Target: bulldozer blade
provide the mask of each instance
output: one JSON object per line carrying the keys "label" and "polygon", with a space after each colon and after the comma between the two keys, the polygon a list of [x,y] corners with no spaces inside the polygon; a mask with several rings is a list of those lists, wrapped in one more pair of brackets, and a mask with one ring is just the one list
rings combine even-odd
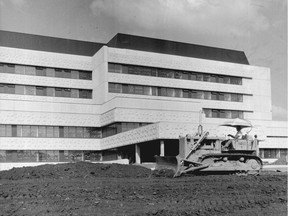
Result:
{"label": "bulldozer blade", "polygon": [[155,170],[170,169],[175,171],[173,172],[176,172],[178,167],[178,161],[176,157],[172,156],[155,156],[156,161],[156,165]]}
{"label": "bulldozer blade", "polygon": [[156,162],[155,170],[161,170],[166,169],[173,170],[174,174],[173,178],[174,177],[176,177],[181,176],[182,172],[182,170],[181,159],[179,157],[171,156],[155,156]]}

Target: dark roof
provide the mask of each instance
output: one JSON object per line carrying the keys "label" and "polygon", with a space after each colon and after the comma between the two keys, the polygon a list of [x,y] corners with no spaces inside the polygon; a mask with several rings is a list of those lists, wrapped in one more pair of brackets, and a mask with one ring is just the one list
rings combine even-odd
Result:
{"label": "dark roof", "polygon": [[172,41],[150,38],[119,33],[112,38],[107,44],[83,41],[59,38],[13,32],[0,30],[0,46],[15,48],[61,53],[88,56],[93,56],[102,46],[106,45],[109,47],[128,49],[158,53],[176,55],[196,58],[213,60],[244,64],[249,64],[249,63],[244,52],[219,48],[210,47],[206,46],[191,44]]}
{"label": "dark roof", "polygon": [[249,64],[245,54],[243,51],[238,51],[211,47],[199,45],[184,43],[172,41],[143,37],[124,34],[119,33],[115,36],[108,42],[107,46],[111,47],[127,49],[159,53],[166,54],[176,55],[190,57],[204,59],[229,62],[243,64]]}
{"label": "dark roof", "polygon": [[29,34],[4,31],[0,30],[0,46],[15,48],[26,49],[41,51],[54,52],[58,53],[71,54],[87,56],[92,56],[105,44],[90,42],[81,41],[68,39],[58,38],[43,36]]}

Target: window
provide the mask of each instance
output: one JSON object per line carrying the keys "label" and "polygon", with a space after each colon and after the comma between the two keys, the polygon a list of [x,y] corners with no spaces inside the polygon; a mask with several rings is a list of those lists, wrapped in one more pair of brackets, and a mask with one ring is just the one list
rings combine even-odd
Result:
{"label": "window", "polygon": [[209,82],[210,80],[210,75],[208,74],[204,74],[203,77],[203,81]]}
{"label": "window", "polygon": [[71,78],[74,79],[79,79],[79,71],[75,70],[72,70],[71,73]]}
{"label": "window", "polygon": [[83,138],[84,137],[83,128],[81,127],[77,127],[76,130],[76,137],[79,138]]}
{"label": "window", "polygon": [[210,82],[217,82],[218,78],[217,80],[218,77],[215,75],[211,75],[210,78]]}
{"label": "window", "polygon": [[128,74],[128,66],[126,66],[122,65],[122,73],[124,74]]}
{"label": "window", "polygon": [[212,110],[212,118],[216,118],[220,117],[220,111],[218,110]]}
{"label": "window", "polygon": [[46,71],[46,76],[53,77],[55,77],[55,69],[51,68],[47,68]]}
{"label": "window", "polygon": [[143,95],[143,86],[135,86],[135,94]]}
{"label": "window", "polygon": [[0,125],[0,137],[5,137],[6,135],[6,126],[4,125]]}
{"label": "window", "polygon": [[196,80],[199,81],[203,81],[203,74],[197,74],[196,76]]}
{"label": "window", "polygon": [[69,127],[68,130],[69,135],[67,135],[71,138],[75,138],[76,136],[76,127]]}
{"label": "window", "polygon": [[158,94],[158,88],[156,87],[152,87],[152,95],[157,96]]}
{"label": "window", "polygon": [[158,69],[158,77],[167,77],[167,73],[166,70],[162,69]]}
{"label": "window", "polygon": [[53,126],[47,126],[46,129],[46,136],[49,138],[55,137],[54,136]]}
{"label": "window", "polygon": [[55,77],[64,78],[64,71],[61,70],[63,69],[55,69]]}
{"label": "window", "polygon": [[67,127],[63,127],[64,137],[65,138],[69,138],[69,127],[65,126]]}
{"label": "window", "polygon": [[192,89],[191,94],[191,98],[197,98],[197,91],[193,91]]}
{"label": "window", "polygon": [[25,86],[25,94],[28,95],[35,95],[36,94],[36,90],[35,86]]}
{"label": "window", "polygon": [[227,93],[224,93],[224,101],[231,101],[231,94]]}
{"label": "window", "polygon": [[213,117],[212,116],[212,110],[210,109],[203,109],[204,112],[206,117],[209,118]]}
{"label": "window", "polygon": [[[174,76],[174,71],[168,70],[167,71],[167,77],[169,78],[173,78]],[[181,73],[177,73],[177,78],[180,79]],[[176,77],[175,76],[175,78],[176,78]]]}
{"label": "window", "polygon": [[[53,137],[57,138],[60,137],[60,127],[56,126],[53,127]],[[63,134],[62,134],[63,135]],[[62,136],[63,137],[63,136]]]}
{"label": "window", "polygon": [[222,76],[218,76],[218,83],[226,83],[224,81],[224,77]]}
{"label": "window", "polygon": [[224,93],[218,93],[218,100],[224,101]]}
{"label": "window", "polygon": [[183,90],[183,98],[189,98],[190,97],[190,93],[189,90]]}
{"label": "window", "polygon": [[108,64],[108,72],[114,72],[115,70],[115,64],[109,63]]}
{"label": "window", "polygon": [[55,88],[51,87],[47,87],[46,90],[46,95],[49,96],[53,96],[54,98],[55,94]]}
{"label": "window", "polygon": [[79,79],[92,80],[92,72],[84,71],[79,71]]}
{"label": "window", "polygon": [[62,90],[62,96],[65,97],[71,97],[71,89],[66,88]]}
{"label": "window", "polygon": [[38,129],[38,137],[46,137],[46,127],[44,126],[39,126]]}
{"label": "window", "polygon": [[22,135],[22,126],[21,125],[17,125],[17,137],[21,137]]}
{"label": "window", "polygon": [[167,96],[167,89],[162,87],[161,86],[160,90],[159,94],[160,92],[159,96]]}
{"label": "window", "polygon": [[24,126],[26,125],[22,126],[22,136],[25,137],[30,137],[31,135],[30,126]]}
{"label": "window", "polygon": [[197,80],[197,76],[196,73],[191,73],[191,80]]}
{"label": "window", "polygon": [[264,149],[264,158],[277,158],[277,157],[276,154],[277,156],[276,149]]}
{"label": "window", "polygon": [[5,64],[4,67],[4,73],[15,73],[15,65],[9,64]]}
{"label": "window", "polygon": [[231,111],[227,110],[225,112],[225,118],[231,118],[232,114],[231,116]]}
{"label": "window", "polygon": [[239,94],[238,95],[238,102],[243,102],[243,95]]}
{"label": "window", "polygon": [[30,126],[30,136],[33,137],[37,137],[38,135],[38,126]]}
{"label": "window", "polygon": [[238,100],[238,95],[236,94],[231,94],[231,101],[237,102]]}
{"label": "window", "polygon": [[17,126],[16,125],[12,125],[11,128],[11,133],[12,137],[17,137]]}
{"label": "window", "polygon": [[11,94],[15,94],[15,85],[10,84],[6,84],[4,89],[5,93]]}
{"label": "window", "polygon": [[152,87],[146,86],[144,86],[143,89],[144,93],[143,91],[144,95],[152,95]]}
{"label": "window", "polygon": [[36,68],[31,66],[25,66],[25,74],[28,75],[36,75]]}
{"label": "window", "polygon": [[183,89],[175,89],[175,97],[183,97],[182,90]]}
{"label": "window", "polygon": [[79,90],[77,89],[71,89],[71,97],[74,98],[79,98]]}
{"label": "window", "polygon": [[71,78],[71,70],[69,70],[65,69],[64,72],[64,78]]}
{"label": "window", "polygon": [[175,95],[175,90],[171,88],[167,88],[167,96],[172,97],[176,96]]}
{"label": "window", "polygon": [[117,73],[121,73],[122,71],[122,66],[118,64],[115,64],[115,67],[114,72]]}
{"label": "window", "polygon": [[46,76],[46,72],[45,68],[41,67],[36,67],[36,75],[39,76]]}
{"label": "window", "polygon": [[239,114],[238,111],[234,111],[230,112],[232,113],[232,118],[239,118]]}
{"label": "window", "polygon": [[80,89],[79,92],[79,98],[86,98],[91,99],[92,97],[92,91],[90,90],[84,90]]}
{"label": "window", "polygon": [[231,77],[231,81],[230,82],[231,84],[242,85],[242,78],[236,77]]}
{"label": "window", "polygon": [[157,76],[157,69],[153,68],[151,70],[151,76]]}
{"label": "window", "polygon": [[202,91],[197,91],[197,95],[196,98],[201,99],[205,98],[204,97],[204,92]]}
{"label": "window", "polygon": [[212,92],[211,95],[211,99],[213,100],[217,100],[218,98],[218,94],[214,92]]}
{"label": "window", "polygon": [[182,79],[189,80],[191,78],[190,73],[186,72],[183,72],[182,75]]}
{"label": "window", "polygon": [[55,88],[55,96],[58,97],[62,97],[62,88]]}
{"label": "window", "polygon": [[0,63],[0,73],[4,73],[4,64]]}
{"label": "window", "polygon": [[5,93],[5,85],[4,84],[0,84],[0,93]]}
{"label": "window", "polygon": [[224,83],[229,84],[230,84],[230,77],[224,77]]}
{"label": "window", "polygon": [[128,93],[130,94],[134,94],[134,86],[132,85],[128,85]]}
{"label": "window", "polygon": [[15,65],[15,73],[18,74],[24,74],[25,72],[25,66],[21,65]]}
{"label": "window", "polygon": [[47,95],[46,88],[47,87],[36,87],[36,95],[41,96],[46,96]]}
{"label": "window", "polygon": [[21,85],[16,85],[15,88],[15,94],[19,94],[24,95],[25,91],[25,87]]}
{"label": "window", "polygon": [[108,86],[109,89],[108,90],[109,92],[114,93],[121,93],[121,84],[109,83]]}

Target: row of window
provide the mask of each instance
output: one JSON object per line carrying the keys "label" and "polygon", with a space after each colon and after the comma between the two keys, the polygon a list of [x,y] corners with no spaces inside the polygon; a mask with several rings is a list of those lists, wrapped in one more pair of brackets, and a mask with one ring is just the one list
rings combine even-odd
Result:
{"label": "row of window", "polygon": [[146,76],[151,76],[168,78],[181,79],[187,80],[202,81],[209,82],[222,83],[227,84],[242,85],[242,78],[238,77],[222,75],[211,74],[207,73],[195,72],[182,71],[167,69],[156,68],[140,66],[125,65],[110,63],[108,65],[108,72],[117,73],[130,74]]}
{"label": "row of window", "polygon": [[42,67],[32,66],[18,65],[12,64],[0,63],[0,73],[10,73],[21,74],[39,76],[46,76],[51,77],[66,78],[77,79],[92,80],[92,73],[91,71],[73,70],[68,69],[52,68]]}
{"label": "row of window", "polygon": [[286,157],[288,154],[288,153],[287,149],[260,149],[260,156],[263,158],[275,158]]}
{"label": "row of window", "polygon": [[116,123],[106,126],[100,128],[92,127],[85,127],[63,126],[53,126],[21,125],[0,125],[0,137],[30,137],[53,138],[103,138],[134,129],[140,127],[141,127],[146,125],[150,123],[138,123],[123,122],[119,123]]}
{"label": "row of window", "polygon": [[203,109],[206,118],[230,118],[234,119],[235,118],[239,118],[243,119],[244,117],[244,115],[243,111],[231,110],[212,109]]}
{"label": "row of window", "polygon": [[43,96],[60,97],[84,98],[87,98],[91,99],[92,97],[92,90],[79,89],[61,88],[55,87],[35,86],[8,84],[1,84],[0,82],[0,93],[12,94],[31,95]]}
{"label": "row of window", "polygon": [[64,162],[87,161],[97,161],[116,160],[118,156],[117,152],[109,150],[104,151],[100,152],[98,151],[90,151],[68,150],[0,150],[0,162]]}
{"label": "row of window", "polygon": [[172,97],[189,98],[200,99],[215,100],[228,101],[239,102],[243,102],[243,95],[241,94],[227,93],[196,90],[170,88],[162,87],[143,86],[141,85],[119,84],[117,83],[109,83],[109,92],[113,93],[136,94],[142,95],[163,96]]}

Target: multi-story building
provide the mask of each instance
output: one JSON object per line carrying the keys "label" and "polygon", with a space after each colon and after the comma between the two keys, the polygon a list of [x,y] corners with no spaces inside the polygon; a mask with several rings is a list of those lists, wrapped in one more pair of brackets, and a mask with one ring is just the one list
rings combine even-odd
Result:
{"label": "multi-story building", "polygon": [[231,118],[246,118],[254,125],[251,134],[257,134],[260,140],[260,157],[265,158],[276,158],[287,155],[287,122],[272,122],[271,103],[271,82],[269,69],[250,65],[244,52],[122,34],[118,34],[106,44],[95,43],[10,32],[0,30],[0,169],[18,165],[62,162],[83,160],[92,161],[100,161],[124,159],[139,163],[153,161],[155,155],[177,155],[179,134],[195,133],[199,122],[199,116],[203,116],[202,121],[204,128],[214,135],[221,136],[235,131],[231,128],[218,126]]}

